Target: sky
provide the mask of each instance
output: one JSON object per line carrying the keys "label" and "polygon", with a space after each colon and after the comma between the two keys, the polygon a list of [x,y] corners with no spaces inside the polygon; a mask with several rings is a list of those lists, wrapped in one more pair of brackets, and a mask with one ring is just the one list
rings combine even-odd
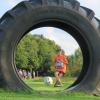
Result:
{"label": "sky", "polygon": [[[74,52],[79,46],[75,39],[70,35],[64,31],[60,29],[51,27],[45,27],[37,29],[36,29],[30,32],[33,34],[42,34],[47,38],[51,40],[54,40],[56,44],[60,45],[63,50],[64,50],[67,55],[70,55],[74,53]],[[80,2],[81,6],[83,6],[91,9],[95,12],[95,16],[99,19],[100,19],[100,10],[99,12],[100,6],[100,0],[76,0]],[[24,0],[0,0],[0,19],[3,15],[3,14],[12,8],[17,4],[22,1]]]}

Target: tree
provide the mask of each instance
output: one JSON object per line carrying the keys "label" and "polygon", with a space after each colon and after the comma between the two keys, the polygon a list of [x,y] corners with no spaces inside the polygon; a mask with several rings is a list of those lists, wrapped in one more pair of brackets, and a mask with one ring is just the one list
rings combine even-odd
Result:
{"label": "tree", "polygon": [[20,42],[17,47],[16,51],[16,55],[15,60],[16,58],[16,64],[18,68],[25,68],[31,70],[29,71],[35,70],[39,70],[44,73],[50,73],[52,69],[51,66],[53,63],[53,58],[55,54],[57,48],[61,48],[59,46],[55,44],[55,42],[45,38],[41,35],[33,35],[29,34],[25,36]]}
{"label": "tree", "polygon": [[25,50],[23,42],[21,42],[18,46],[16,52],[16,57],[15,58],[16,62],[16,66],[19,68],[27,68],[28,60],[28,56],[27,58],[28,55],[26,51],[25,53]]}
{"label": "tree", "polygon": [[69,73],[70,71],[69,75],[72,76],[78,76],[80,73],[82,68],[83,62],[83,58],[82,53],[80,48],[79,48],[77,49],[76,49],[74,54],[69,56],[68,59],[69,57]]}

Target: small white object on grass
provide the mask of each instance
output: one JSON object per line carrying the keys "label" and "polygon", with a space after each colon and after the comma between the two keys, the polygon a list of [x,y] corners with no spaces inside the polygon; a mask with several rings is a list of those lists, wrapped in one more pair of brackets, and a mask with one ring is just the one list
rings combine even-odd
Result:
{"label": "small white object on grass", "polygon": [[51,77],[47,76],[45,77],[44,78],[44,83],[48,85],[53,84],[53,79]]}

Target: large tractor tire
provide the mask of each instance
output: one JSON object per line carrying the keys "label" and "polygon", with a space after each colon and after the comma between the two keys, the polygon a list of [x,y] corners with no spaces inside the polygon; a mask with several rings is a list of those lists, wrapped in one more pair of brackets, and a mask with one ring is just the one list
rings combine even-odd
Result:
{"label": "large tractor tire", "polygon": [[65,92],[64,93],[71,91],[82,91],[91,94],[100,95],[100,21],[96,18],[94,16],[94,12],[91,10],[87,8],[80,6],[79,2],[75,0],[28,0],[20,3],[12,9],[4,14],[4,15],[0,20],[0,87],[12,90],[16,90],[31,91],[32,89],[27,86],[20,78],[18,75],[15,64],[14,57],[15,50],[19,42],[23,37],[26,34],[30,31],[37,28],[46,26],[50,26],[59,28],[64,30],[72,35],[80,45],[83,55],[83,67],[80,75],[76,81],[68,88],[67,88],[61,92]]}

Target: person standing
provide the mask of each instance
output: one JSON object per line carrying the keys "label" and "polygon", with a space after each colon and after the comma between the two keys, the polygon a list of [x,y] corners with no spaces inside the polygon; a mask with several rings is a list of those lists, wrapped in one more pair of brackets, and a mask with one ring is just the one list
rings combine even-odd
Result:
{"label": "person standing", "polygon": [[19,69],[18,73],[19,73],[20,78],[23,79],[23,74],[22,69]]}
{"label": "person standing", "polygon": [[57,53],[54,58],[55,74],[56,80],[56,84],[55,82],[54,87],[58,87],[62,86],[61,80],[61,76],[62,78],[67,71],[67,67],[68,61],[65,55],[64,56],[64,51],[61,49],[59,49],[56,51]]}

